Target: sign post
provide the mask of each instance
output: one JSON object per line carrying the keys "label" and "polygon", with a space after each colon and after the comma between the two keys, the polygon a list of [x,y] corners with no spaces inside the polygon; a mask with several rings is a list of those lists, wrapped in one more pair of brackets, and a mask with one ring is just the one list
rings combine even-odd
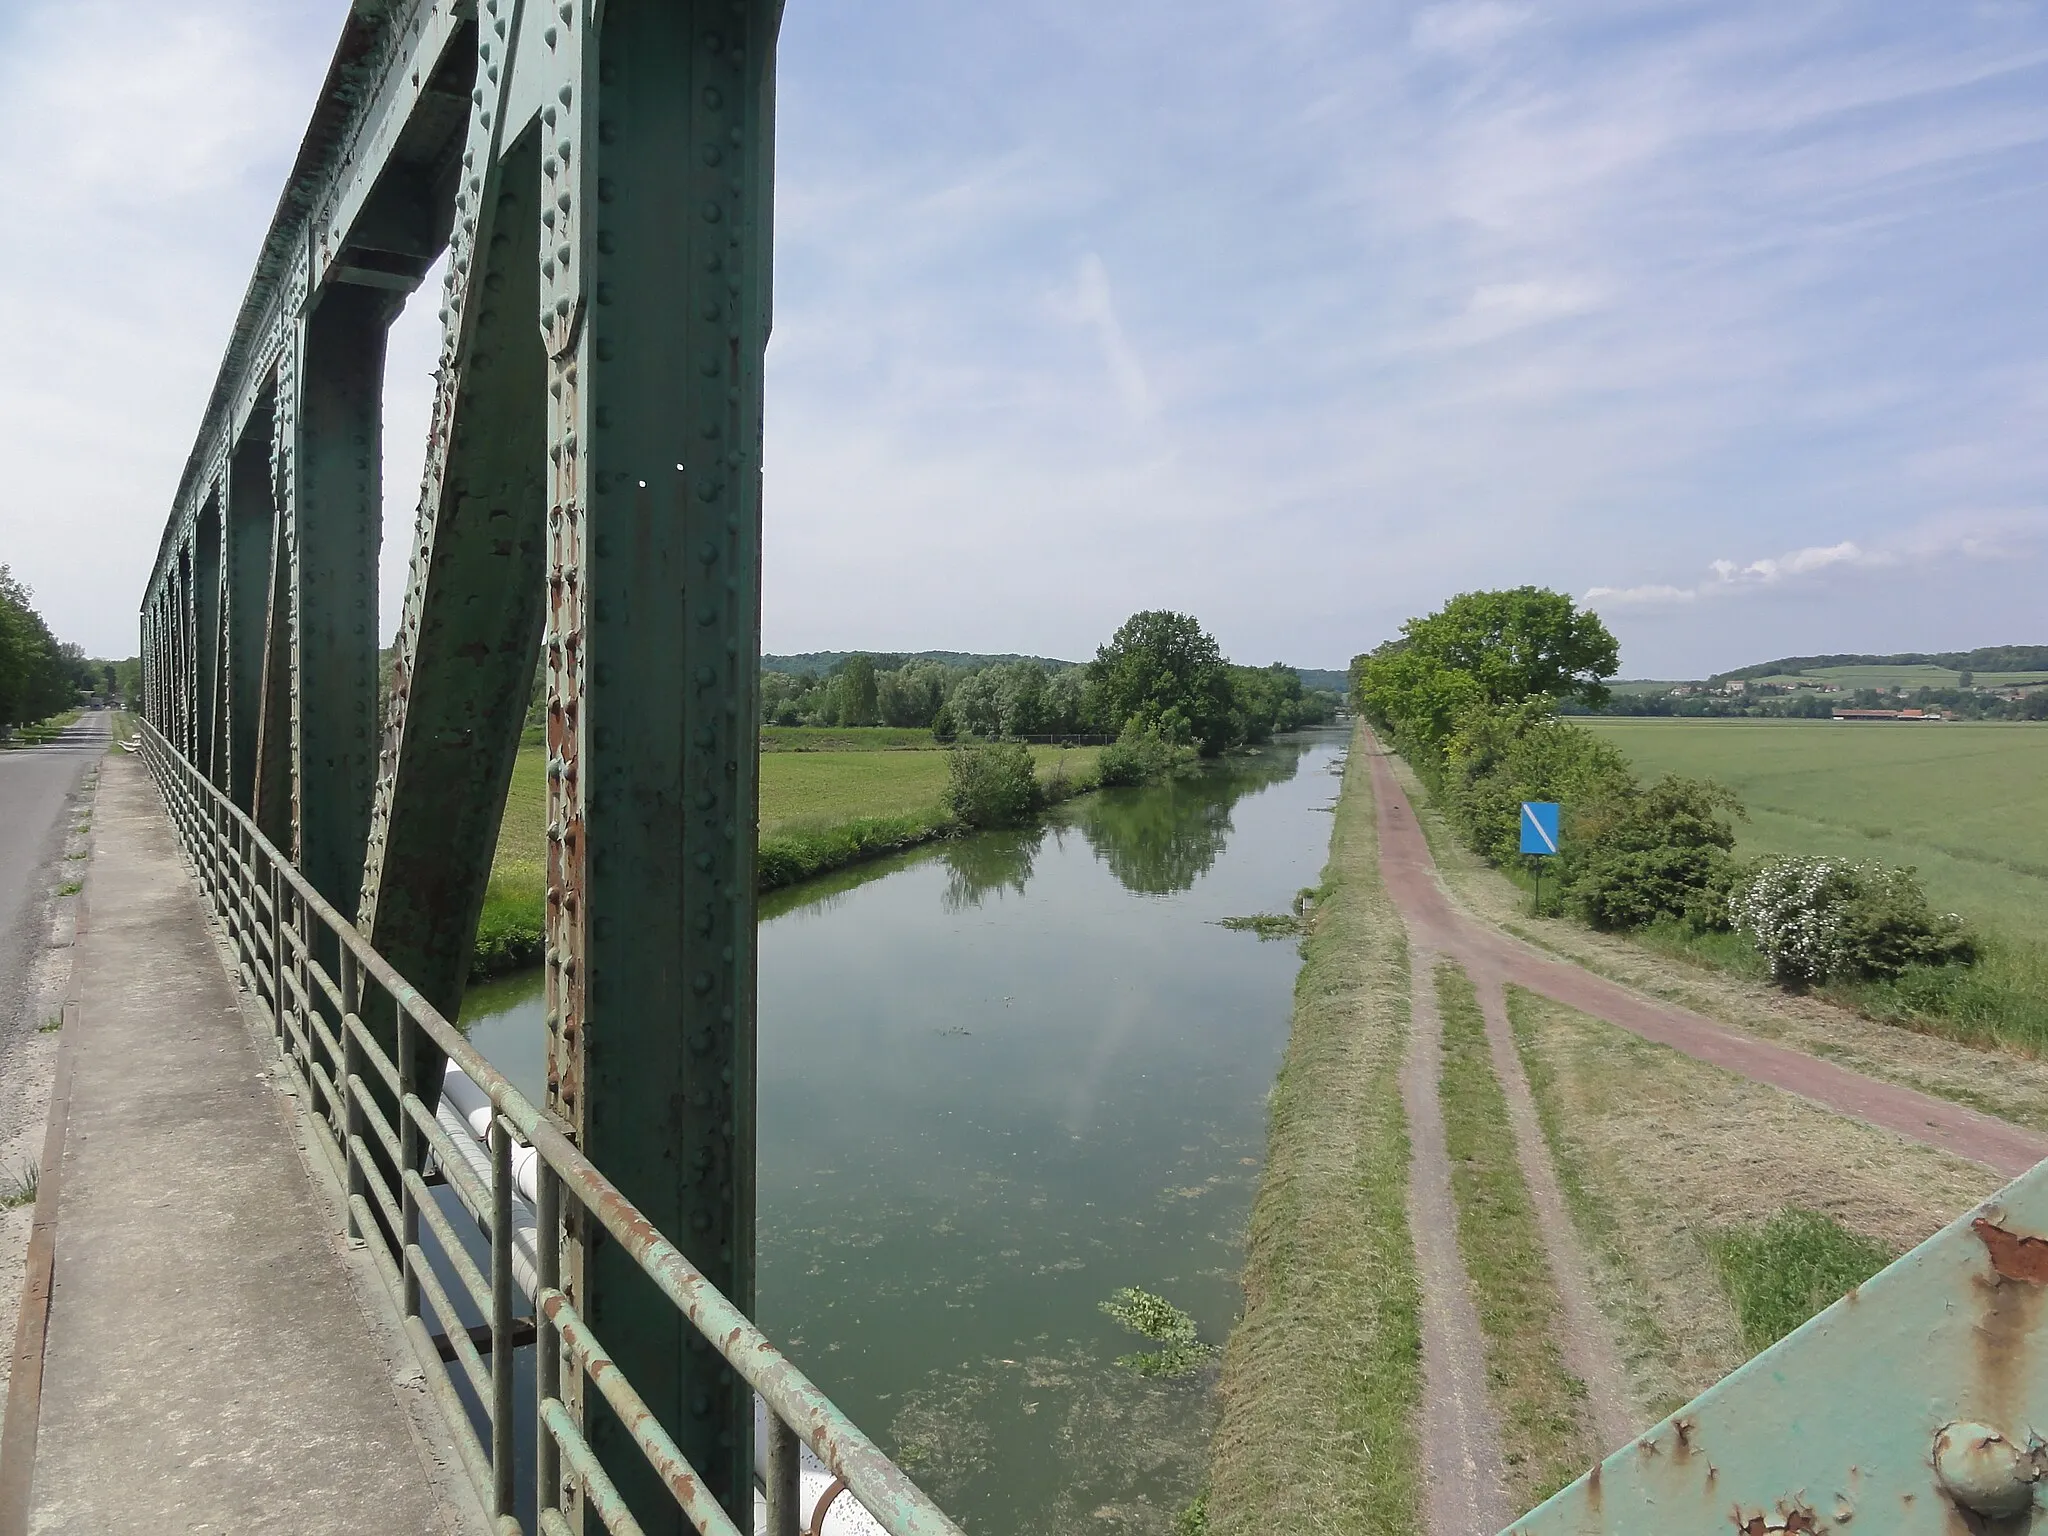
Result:
{"label": "sign post", "polygon": [[[1521,806],[1519,852],[1540,858],[1558,856],[1559,850],[1560,806],[1554,802],[1523,802]],[[1536,915],[1541,916],[1541,863],[1534,866]]]}

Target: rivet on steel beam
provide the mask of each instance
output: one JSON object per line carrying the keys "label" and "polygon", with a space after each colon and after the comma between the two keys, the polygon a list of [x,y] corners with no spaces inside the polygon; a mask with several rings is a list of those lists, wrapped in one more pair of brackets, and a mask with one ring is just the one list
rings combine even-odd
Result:
{"label": "rivet on steel beam", "polygon": [[1935,1435],[1934,1460],[1937,1481],[1953,1501],[1988,1519],[2001,1520],[2015,1516],[2031,1507],[2044,1449],[2037,1441],[2023,1449],[1994,1427],[1973,1421],[1947,1424]]}

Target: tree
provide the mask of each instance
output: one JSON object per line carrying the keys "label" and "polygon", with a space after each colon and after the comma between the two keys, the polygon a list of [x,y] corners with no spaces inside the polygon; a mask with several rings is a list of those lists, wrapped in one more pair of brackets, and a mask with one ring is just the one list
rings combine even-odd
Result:
{"label": "tree", "polygon": [[880,720],[877,691],[876,670],[873,658],[864,654],[857,654],[844,661],[838,680],[839,700],[839,717],[837,723],[844,726],[872,726]]}
{"label": "tree", "polygon": [[1161,610],[1134,613],[1098,651],[1087,671],[1095,718],[1103,730],[1120,733],[1133,720],[1156,729],[1167,740],[1194,744],[1203,756],[1213,756],[1242,738],[1242,724],[1233,707],[1230,672],[1217,644],[1193,616]]}
{"label": "tree", "polygon": [[1578,610],[1572,599],[1562,593],[1528,586],[1505,590],[1456,595],[1437,612],[1404,624],[1402,632],[1414,654],[1470,674],[1489,705],[1517,703],[1536,694],[1559,700],[1574,698],[1591,708],[1600,708],[1609,698],[1604,682],[1618,669],[1618,644],[1596,613]]}
{"label": "tree", "polygon": [[77,647],[60,646],[33,607],[30,591],[15,579],[8,568],[0,564],[0,733],[20,724],[42,720],[71,704],[79,690],[84,657]]}
{"label": "tree", "polygon": [[1436,764],[1461,717],[1485,704],[1484,690],[1469,671],[1445,664],[1402,641],[1394,641],[1352,662],[1352,689],[1355,705],[1373,722],[1391,731],[1404,751],[1423,760],[1425,767]]}

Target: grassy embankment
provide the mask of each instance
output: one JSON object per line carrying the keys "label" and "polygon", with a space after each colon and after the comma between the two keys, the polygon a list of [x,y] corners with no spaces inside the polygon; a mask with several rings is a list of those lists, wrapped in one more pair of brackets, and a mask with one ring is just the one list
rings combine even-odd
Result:
{"label": "grassy embankment", "polygon": [[[764,732],[760,765],[760,833],[756,872],[761,890],[779,888],[852,863],[909,848],[958,830],[941,801],[948,779],[947,757],[927,732],[872,728],[833,729],[771,728]],[[531,742],[522,746],[516,762],[476,942],[474,974],[489,974],[532,963],[539,958],[546,863],[546,747]],[[1032,752],[1049,801],[1091,789],[1098,748],[1034,747]]]}
{"label": "grassy embankment", "polygon": [[[1870,1016],[1969,1041],[2048,1054],[2048,950],[2037,937],[2048,923],[2048,730],[2036,725],[1960,722],[1912,725],[1818,722],[1591,719],[1582,722],[1622,749],[1645,778],[1668,773],[1717,779],[1737,790],[1749,814],[1738,826],[1738,856],[1793,852],[1914,866],[1937,908],[1958,912],[1986,941],[1978,964],[1922,973],[1898,983],[1830,983],[1823,994]],[[1653,946],[1762,978],[1762,961],[1734,935],[1655,931],[1644,936]]]}
{"label": "grassy embankment", "polygon": [[1528,1509],[1577,1478],[1599,1455],[1585,1385],[1567,1368],[1560,1342],[1564,1311],[1518,1155],[1505,1095],[1495,1072],[1484,1021],[1472,982],[1459,965],[1441,962],[1434,981],[1444,1034],[1440,1092],[1461,1256],[1482,1331],[1489,1389],[1500,1421],[1508,1490],[1515,1507]]}
{"label": "grassy embankment", "polygon": [[1572,1220],[1588,1255],[1594,1291],[1621,1347],[1638,1414],[1646,1422],[1666,1415],[1998,1187],[2000,1178],[1986,1169],[1844,1117],[1819,1112],[1793,1096],[1705,1064],[1533,993],[1510,987],[1508,1001],[1515,1040]]}
{"label": "grassy embankment", "polygon": [[80,718],[82,709],[73,708],[39,721],[18,726],[10,733],[0,734],[0,749],[12,749],[44,745],[55,739]]}
{"label": "grassy embankment", "polygon": [[1373,804],[1365,755],[1353,752],[1297,981],[1292,1036],[1272,1095],[1266,1168],[1249,1224],[1244,1272],[1245,1309],[1223,1356],[1206,1528],[1219,1536],[1286,1531],[1410,1532],[1420,1528],[1420,1466],[1414,1418],[1421,1391],[1419,1295],[1405,1208],[1409,1147],[1399,1081],[1409,1017],[1404,927],[1380,882]]}

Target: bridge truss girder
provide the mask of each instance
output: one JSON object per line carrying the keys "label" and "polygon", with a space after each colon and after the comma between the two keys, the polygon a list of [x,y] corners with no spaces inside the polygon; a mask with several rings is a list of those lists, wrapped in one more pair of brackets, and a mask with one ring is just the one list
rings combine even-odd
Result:
{"label": "bridge truss girder", "polygon": [[[754,859],[762,358],[768,332],[775,0],[356,0],[259,261],[165,531],[142,611],[147,718],[228,794],[437,1009],[457,1013],[537,660],[546,671],[548,1107],[575,1141],[729,1298],[752,1311],[754,1254]],[[692,1464],[735,1513],[751,1496],[751,1397],[741,1384],[597,1232],[571,1232],[565,1290],[604,1333]],[[381,387],[388,325],[445,251],[440,363],[405,606],[381,711],[375,580],[381,524]],[[571,1404],[622,1481],[640,1468],[602,1402]],[[623,1488],[652,1521],[663,1502]]]}

